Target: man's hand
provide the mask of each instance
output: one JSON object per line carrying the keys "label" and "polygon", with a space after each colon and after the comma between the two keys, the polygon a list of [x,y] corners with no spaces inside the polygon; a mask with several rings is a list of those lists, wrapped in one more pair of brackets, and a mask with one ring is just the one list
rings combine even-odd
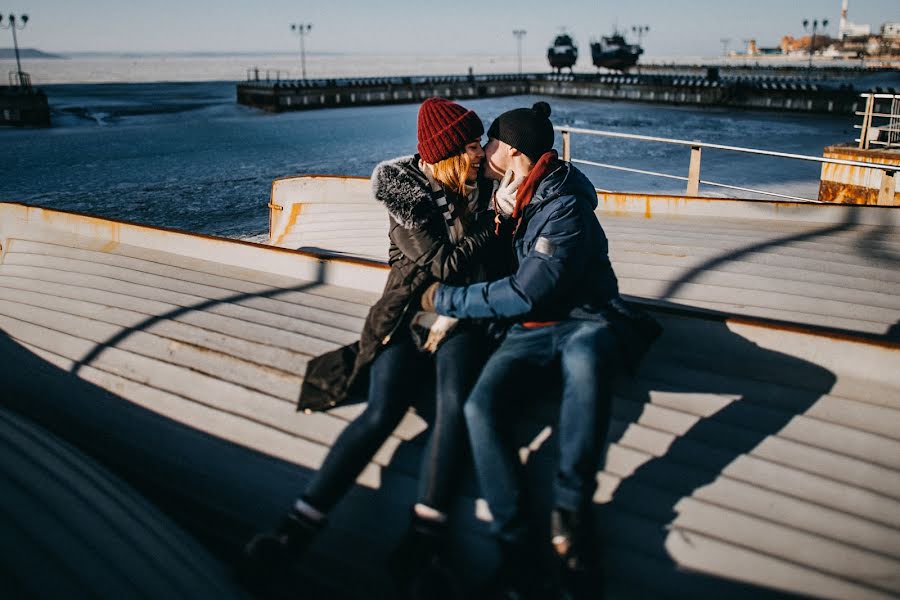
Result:
{"label": "man's hand", "polygon": [[514,172],[510,169],[508,169],[500,182],[494,182],[494,191],[493,195],[495,212],[503,217],[507,218],[512,215],[516,204],[516,193],[519,187],[525,178],[524,176],[514,177]]}
{"label": "man's hand", "polygon": [[435,297],[439,284],[438,282],[434,282],[426,289],[421,298],[421,309],[428,312],[435,312]]}

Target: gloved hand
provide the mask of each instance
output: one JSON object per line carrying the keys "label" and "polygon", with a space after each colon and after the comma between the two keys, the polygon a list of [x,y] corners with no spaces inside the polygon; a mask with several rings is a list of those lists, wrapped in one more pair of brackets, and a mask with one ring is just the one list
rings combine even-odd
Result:
{"label": "gloved hand", "polygon": [[435,308],[435,297],[439,282],[434,282],[426,289],[421,298],[421,309],[428,312],[434,312]]}
{"label": "gloved hand", "polygon": [[516,193],[519,187],[524,180],[525,176],[514,177],[513,170],[508,169],[500,182],[494,182],[494,189],[493,196],[495,212],[503,217],[507,218],[511,216],[514,210],[516,203]]}

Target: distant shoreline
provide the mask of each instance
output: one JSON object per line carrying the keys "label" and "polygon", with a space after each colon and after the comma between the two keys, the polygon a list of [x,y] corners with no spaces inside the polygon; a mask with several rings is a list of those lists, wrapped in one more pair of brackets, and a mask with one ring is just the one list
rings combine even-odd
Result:
{"label": "distant shoreline", "polygon": [[[32,48],[20,48],[19,53],[21,59],[65,59],[69,57],[63,55],[45,52]],[[12,59],[16,59],[15,48],[0,48],[0,60]]]}

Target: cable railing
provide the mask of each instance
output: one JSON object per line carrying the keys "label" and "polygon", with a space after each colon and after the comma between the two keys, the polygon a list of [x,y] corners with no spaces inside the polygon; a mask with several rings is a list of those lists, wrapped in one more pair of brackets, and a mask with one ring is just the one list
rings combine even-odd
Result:
{"label": "cable railing", "polygon": [[[704,149],[780,158],[826,164],[833,164],[879,170],[883,172],[878,203],[882,203],[882,195],[887,205],[895,187],[895,175],[900,168],[900,164],[883,164],[813,156],[782,152],[694,141],[570,127],[566,126],[558,126],[554,128],[562,134],[564,159],[573,163],[586,165],[613,170],[682,181],[686,182],[686,196],[699,196],[700,185],[758,194],[781,199],[820,204],[819,200],[705,180],[700,179],[702,153]],[[573,134],[632,140],[642,142],[684,146],[690,148],[690,160],[687,177],[649,170],[615,165],[571,157],[571,138]]]}

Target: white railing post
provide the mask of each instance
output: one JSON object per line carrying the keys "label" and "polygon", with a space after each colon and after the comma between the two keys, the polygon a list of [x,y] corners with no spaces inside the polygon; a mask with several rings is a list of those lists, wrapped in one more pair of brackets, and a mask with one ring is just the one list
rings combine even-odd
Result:
{"label": "white railing post", "polygon": [[895,194],[896,186],[895,181],[896,171],[890,171],[886,170],[882,172],[881,184],[877,201],[877,204],[883,206],[891,206],[895,205]]}
{"label": "white railing post", "polygon": [[866,106],[863,117],[863,121],[861,129],[859,144],[859,149],[868,149],[869,145],[868,136],[868,131],[871,125],[872,115],[874,109],[875,95],[873,94],[868,94],[867,97]]}
{"label": "white railing post", "polygon": [[563,160],[567,162],[571,160],[571,131],[563,129],[562,133],[563,149]]}
{"label": "white railing post", "polygon": [[692,146],[686,194],[688,196],[698,196],[699,194],[701,160],[701,156],[702,150],[700,146]]}

